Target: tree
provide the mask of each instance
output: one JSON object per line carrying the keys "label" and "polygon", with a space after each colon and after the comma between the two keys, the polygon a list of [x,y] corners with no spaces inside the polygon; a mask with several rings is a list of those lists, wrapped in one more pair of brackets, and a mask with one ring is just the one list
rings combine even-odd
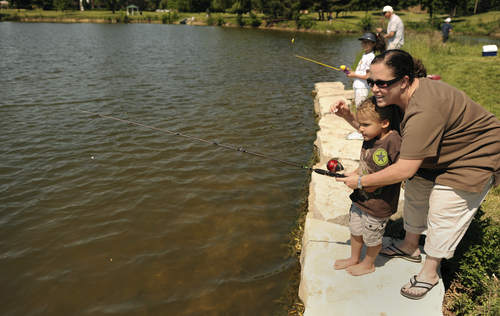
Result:
{"label": "tree", "polygon": [[56,10],[61,11],[63,11],[71,7],[71,1],[69,0],[54,0],[53,4]]}
{"label": "tree", "polygon": [[352,7],[354,0],[333,0],[335,1],[331,1],[328,11],[331,12],[333,12],[332,11],[336,13],[336,18],[338,18],[338,14],[343,11],[347,11],[348,9]]}
{"label": "tree", "polygon": [[263,4],[263,12],[266,14],[271,16],[276,19],[277,18],[294,19],[298,16],[299,12],[300,4],[299,0],[273,0],[269,1],[265,1],[265,4]]}

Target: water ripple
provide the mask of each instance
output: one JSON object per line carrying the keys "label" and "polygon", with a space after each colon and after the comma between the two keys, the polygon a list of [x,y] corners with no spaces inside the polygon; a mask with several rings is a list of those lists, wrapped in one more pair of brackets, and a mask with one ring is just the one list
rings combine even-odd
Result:
{"label": "water ripple", "polygon": [[[290,52],[289,34],[251,30],[153,25],[33,24],[0,22],[0,49],[3,59],[0,137],[2,162],[0,173],[0,281],[9,292],[0,294],[0,315],[84,315],[88,314],[151,315],[248,314],[271,314],[280,308],[276,302],[286,287],[294,260],[287,257],[288,234],[294,223],[308,175],[306,171],[275,162],[163,132],[103,118],[79,110],[99,113],[228,145],[303,164],[311,157],[315,128],[310,91],[315,81],[345,80],[345,76],[310,65],[299,64]],[[301,54],[322,60],[340,57],[338,52],[355,54],[359,47],[358,40],[305,34],[295,47]]]}

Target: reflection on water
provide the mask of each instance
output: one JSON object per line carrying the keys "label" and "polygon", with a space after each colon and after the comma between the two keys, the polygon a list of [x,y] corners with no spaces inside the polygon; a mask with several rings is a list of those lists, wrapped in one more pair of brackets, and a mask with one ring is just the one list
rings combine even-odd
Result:
{"label": "reflection on water", "polygon": [[0,133],[2,160],[0,167],[0,311],[2,315],[72,315],[103,314],[124,315],[275,314],[282,309],[278,301],[285,290],[295,260],[287,255],[288,235],[294,224],[308,176],[306,171],[179,137],[83,113],[79,109],[106,114],[268,154],[277,158],[306,163],[311,156],[315,127],[310,93],[314,82],[346,79],[343,74],[294,58],[295,53],[334,65],[351,64],[360,46],[355,38],[299,34],[292,47],[289,33],[203,27],[148,25],[38,24],[0,23],[1,78]]}

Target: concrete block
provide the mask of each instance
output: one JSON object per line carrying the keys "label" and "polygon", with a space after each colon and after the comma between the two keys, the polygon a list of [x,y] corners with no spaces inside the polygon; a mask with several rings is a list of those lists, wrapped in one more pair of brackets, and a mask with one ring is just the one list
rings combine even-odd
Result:
{"label": "concrete block", "polygon": [[[349,196],[353,191],[341,182],[337,182],[335,178],[322,175],[316,173],[312,173],[310,185],[308,204],[309,202],[309,213],[313,218],[325,221],[326,222],[335,222],[335,219],[341,216],[348,214],[351,203]],[[316,167],[321,168],[320,164],[315,166]]]}
{"label": "concrete block", "polygon": [[[305,316],[340,315],[424,315],[428,316],[441,315],[444,286],[441,282],[421,300],[416,301],[408,299],[400,295],[400,288],[409,281],[410,277],[420,271],[422,265],[399,259],[389,259],[379,256],[376,261],[376,272],[356,277],[350,275],[344,270],[334,270],[333,263],[337,259],[350,257],[350,234],[348,226],[348,214],[351,203],[349,196],[352,190],[334,178],[312,173],[309,194],[309,211],[306,218],[302,243],[302,251],[300,260],[302,268],[299,295],[305,306]],[[343,97],[345,101],[352,95],[352,91],[345,91],[342,83],[336,83],[317,83],[314,103],[315,111],[320,117],[318,124],[320,128],[315,143],[319,156],[319,162],[314,168],[326,169],[326,162],[331,158],[338,158],[347,170],[352,170],[358,166],[362,140],[346,140],[345,136],[355,130],[340,117],[329,114],[330,105]],[[391,218],[395,219],[400,216],[401,207],[398,213]],[[400,200],[402,205],[404,195],[402,189]],[[386,245],[391,242],[388,238],[383,238]]]}
{"label": "concrete block", "polygon": [[317,109],[315,108],[316,113],[320,116],[322,117],[325,115],[331,115],[330,113],[330,109],[332,105],[341,100],[342,100],[348,104],[351,102],[344,96],[344,93],[336,95],[319,96],[315,96],[318,104],[318,108]]}
{"label": "concrete block", "polygon": [[[337,241],[329,239],[310,239],[307,245],[307,255],[302,262],[303,276],[299,291],[299,297],[304,301],[306,316],[327,315],[349,316],[354,315],[416,315],[436,316],[442,314],[441,309],[444,292],[442,281],[421,300],[411,300],[400,295],[400,289],[409,279],[413,275],[417,274],[422,264],[413,263],[400,259],[389,259],[379,256],[376,261],[376,271],[370,274],[353,277],[344,270],[334,270],[333,265],[335,260],[345,258],[350,255],[350,246],[346,236],[349,228],[343,227],[330,228],[331,234],[337,236]],[[309,230],[323,230],[327,229],[324,224],[320,224],[316,221],[311,221]],[[340,230],[345,230],[344,234]]]}

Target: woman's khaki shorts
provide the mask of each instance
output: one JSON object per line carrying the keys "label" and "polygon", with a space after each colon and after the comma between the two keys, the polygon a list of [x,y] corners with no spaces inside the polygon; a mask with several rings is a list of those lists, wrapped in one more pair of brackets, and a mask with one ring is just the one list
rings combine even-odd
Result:
{"label": "woman's khaki shorts", "polygon": [[368,247],[372,247],[377,246],[381,244],[386,225],[388,221],[389,217],[383,218],[378,218],[371,215],[363,211],[357,206],[353,203],[350,210],[350,217],[349,221],[351,234],[354,236],[362,236],[364,244]]}
{"label": "woman's khaki shorts", "polygon": [[404,227],[406,231],[416,234],[427,234],[424,249],[427,255],[438,258],[449,258],[453,257],[454,251],[468,228],[476,212],[492,185],[492,180],[487,184],[482,192],[478,193],[459,190],[446,186],[437,184],[417,176],[406,182],[405,190],[404,213]]}

